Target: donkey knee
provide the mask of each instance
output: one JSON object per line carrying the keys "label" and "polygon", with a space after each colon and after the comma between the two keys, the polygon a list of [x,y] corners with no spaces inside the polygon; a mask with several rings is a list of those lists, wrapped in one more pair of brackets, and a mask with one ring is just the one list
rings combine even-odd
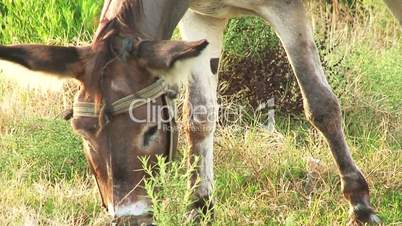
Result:
{"label": "donkey knee", "polygon": [[307,104],[305,104],[305,111],[307,119],[316,127],[324,133],[329,133],[338,131],[340,124],[341,114],[339,102],[334,94],[330,93],[319,98],[314,98],[314,100],[309,100]]}
{"label": "donkey knee", "polygon": [[188,128],[188,133],[192,140],[197,140],[201,141],[208,137],[215,131],[216,123],[216,115],[214,110],[207,111],[207,110],[201,112],[196,110],[191,113],[189,117]]}

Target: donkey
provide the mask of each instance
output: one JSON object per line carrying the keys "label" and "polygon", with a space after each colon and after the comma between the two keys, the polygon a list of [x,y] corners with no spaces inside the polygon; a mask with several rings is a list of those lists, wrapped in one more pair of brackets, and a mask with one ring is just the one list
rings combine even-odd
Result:
{"label": "donkey", "polygon": [[[0,58],[36,70],[55,74],[60,77],[77,79],[81,84],[71,115],[73,129],[83,138],[85,153],[100,190],[103,205],[112,216],[118,217],[131,216],[134,220],[148,216],[151,207],[142,185],[144,176],[138,156],[149,156],[153,162],[156,154],[172,156],[176,139],[172,130],[173,118],[169,109],[159,112],[156,120],[169,124],[168,129],[161,128],[154,121],[144,120],[140,122],[131,118],[145,119],[147,114],[145,104],[150,102],[161,107],[167,106],[175,93],[174,86],[189,77],[186,96],[188,122],[186,127],[192,154],[201,157],[197,174],[202,178],[196,193],[198,200],[194,205],[205,211],[212,208],[210,198],[213,188],[213,140],[217,117],[217,67],[222,48],[223,31],[229,18],[236,16],[255,15],[264,18],[276,31],[284,46],[303,94],[306,117],[325,137],[339,169],[343,193],[352,208],[350,224],[375,223],[381,222],[370,203],[368,185],[362,173],[351,157],[341,124],[340,106],[327,81],[322,67],[302,0],[129,0],[105,0],[100,23],[91,46],[79,47],[60,47],[37,45],[0,46]],[[384,0],[396,17],[402,25],[402,0]],[[180,20],[179,28],[184,39],[191,42],[160,41],[169,39]],[[204,110],[196,113],[190,110],[200,107]]]}

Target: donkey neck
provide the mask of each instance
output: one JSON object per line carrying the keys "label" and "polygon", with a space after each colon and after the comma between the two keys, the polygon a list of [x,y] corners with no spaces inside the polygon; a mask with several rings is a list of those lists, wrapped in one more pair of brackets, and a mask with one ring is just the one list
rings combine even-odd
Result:
{"label": "donkey neck", "polygon": [[137,27],[146,34],[152,35],[147,38],[153,38],[157,40],[165,40],[170,38],[175,28],[182,17],[187,10],[189,6],[189,0],[140,0],[143,1],[143,8],[144,12],[141,19],[137,22]]}
{"label": "donkey neck", "polygon": [[189,0],[105,0],[105,3],[102,12],[100,25],[96,37],[102,31],[106,23],[116,18],[120,27],[120,32],[124,34],[127,33],[133,33],[142,38],[153,40],[159,40],[170,39],[171,36],[176,26],[188,8],[189,4]]}

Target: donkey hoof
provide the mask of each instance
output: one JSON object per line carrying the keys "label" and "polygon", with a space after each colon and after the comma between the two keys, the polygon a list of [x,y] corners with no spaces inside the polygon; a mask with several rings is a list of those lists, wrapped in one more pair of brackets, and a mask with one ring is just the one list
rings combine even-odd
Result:
{"label": "donkey hoof", "polygon": [[348,224],[349,225],[365,225],[363,224],[376,225],[381,223],[381,222],[380,218],[376,215],[374,210],[372,208],[362,204],[357,204],[356,206],[352,207],[351,212],[351,219]]}
{"label": "donkey hoof", "polygon": [[214,219],[214,202],[209,198],[199,198],[197,201],[192,204],[192,209],[190,212],[188,216],[188,221],[190,221],[198,223],[202,222],[207,225],[211,225]]}
{"label": "donkey hoof", "polygon": [[193,208],[195,209],[199,209],[205,215],[207,215],[209,213],[213,214],[214,208],[214,202],[211,198],[205,197],[207,198],[200,198],[195,202],[193,204]]}

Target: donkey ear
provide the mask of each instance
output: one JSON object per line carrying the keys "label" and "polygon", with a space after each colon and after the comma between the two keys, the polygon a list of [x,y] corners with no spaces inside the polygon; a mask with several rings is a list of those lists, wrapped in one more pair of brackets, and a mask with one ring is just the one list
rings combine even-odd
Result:
{"label": "donkey ear", "polygon": [[141,41],[138,45],[136,49],[137,55],[142,63],[147,67],[154,70],[160,70],[169,69],[178,61],[198,56],[203,50],[207,47],[208,43],[206,40],[201,40],[195,42],[173,41]]}
{"label": "donkey ear", "polygon": [[64,47],[56,46],[34,45],[26,45],[4,46],[0,45],[0,60],[10,61],[11,62],[16,63],[34,71],[39,71],[56,75],[57,76],[65,78],[77,78],[84,73],[86,60],[91,51],[91,47]]}
{"label": "donkey ear", "polygon": [[184,83],[190,79],[192,67],[195,62],[196,57],[199,56],[209,43],[205,40],[201,40],[194,42],[172,41],[143,41],[138,44],[136,50],[136,54],[139,59],[139,62],[145,66],[153,75],[157,77],[162,76],[167,83],[171,85],[179,85]]}

